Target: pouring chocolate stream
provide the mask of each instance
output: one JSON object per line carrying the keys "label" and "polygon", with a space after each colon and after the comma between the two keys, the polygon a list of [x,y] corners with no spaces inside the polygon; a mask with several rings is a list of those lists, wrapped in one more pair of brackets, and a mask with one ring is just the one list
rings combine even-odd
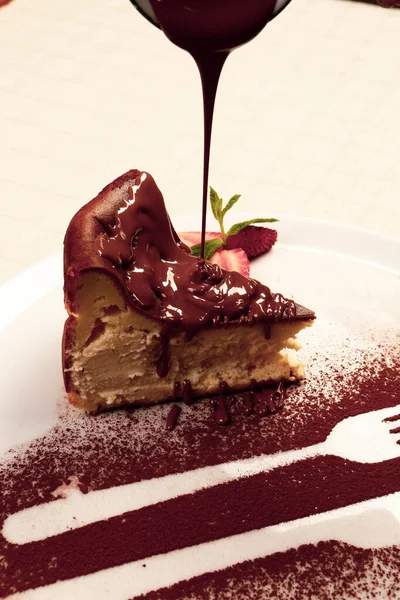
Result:
{"label": "pouring chocolate stream", "polygon": [[201,247],[200,257],[204,259],[210,151],[214,108],[219,79],[226,59],[234,49],[248,42],[258,34],[281,7],[282,3],[274,0],[206,0],[150,0],[152,10],[163,32],[174,44],[190,53],[196,62],[201,76],[204,112],[204,142]]}

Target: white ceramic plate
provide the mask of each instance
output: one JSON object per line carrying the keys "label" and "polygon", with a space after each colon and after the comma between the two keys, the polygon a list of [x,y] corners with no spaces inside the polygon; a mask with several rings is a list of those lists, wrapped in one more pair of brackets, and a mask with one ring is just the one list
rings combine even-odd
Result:
{"label": "white ceramic plate", "polygon": [[[279,233],[279,242],[270,253],[252,263],[251,274],[273,288],[315,310],[321,320],[330,319],[353,332],[361,331],[367,324],[382,331],[398,327],[400,322],[400,280],[399,276],[400,244],[398,240],[361,230],[315,220],[282,216],[276,227]],[[2,397],[0,401],[0,453],[42,435],[57,422],[56,402],[63,396],[60,350],[63,323],[65,319],[62,290],[62,258],[60,254],[38,264],[5,285],[0,291],[0,386]],[[400,482],[399,493],[371,501],[363,508],[358,505],[339,510],[337,516],[327,513],[298,528],[298,537],[289,526],[274,532],[272,547],[266,536],[261,539],[258,532],[250,532],[237,553],[228,538],[215,543],[216,553],[200,546],[190,550],[189,560],[166,555],[147,560],[148,569],[137,569],[134,563],[84,577],[81,582],[71,581],[62,584],[29,592],[29,599],[60,598],[109,598],[127,600],[137,594],[161,587],[192,576],[225,567],[243,560],[332,537],[367,547],[371,546],[370,536],[363,520],[350,537],[347,520],[372,508],[390,510],[396,522],[400,516]],[[196,230],[200,219],[192,217],[173,219],[177,231]],[[400,544],[400,525],[390,529],[383,541],[389,544]],[[252,215],[238,214],[236,220],[244,220]],[[107,595],[112,581],[116,585],[112,595]],[[221,543],[225,552],[216,552]]]}

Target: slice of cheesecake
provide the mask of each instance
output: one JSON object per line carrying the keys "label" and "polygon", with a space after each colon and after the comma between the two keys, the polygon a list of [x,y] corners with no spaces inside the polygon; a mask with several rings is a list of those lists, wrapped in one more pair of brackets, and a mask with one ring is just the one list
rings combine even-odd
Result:
{"label": "slice of cheesecake", "polygon": [[63,364],[66,392],[71,403],[91,413],[123,405],[152,403],[170,399],[197,397],[216,394],[222,383],[229,392],[245,390],[255,383],[289,381],[303,378],[303,369],[295,354],[297,333],[312,323],[315,314],[278,294],[272,294],[267,287],[238,273],[225,271],[218,266],[194,257],[179,238],[170,222],[161,193],[149,173],[133,170],[113,182],[74,216],[67,230],[64,245],[65,303],[69,316],[65,324],[63,343]]}

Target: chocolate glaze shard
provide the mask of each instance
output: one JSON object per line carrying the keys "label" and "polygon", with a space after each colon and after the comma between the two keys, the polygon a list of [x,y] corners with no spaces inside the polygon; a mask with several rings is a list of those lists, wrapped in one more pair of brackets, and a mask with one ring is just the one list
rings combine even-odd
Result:
{"label": "chocolate glaze shard", "polygon": [[270,323],[282,320],[303,319],[315,319],[315,314],[278,294],[272,294],[269,288],[255,280],[234,272],[225,271],[218,266],[192,256],[189,250],[179,239],[169,219],[162,195],[151,176],[145,172],[134,170],[127,173],[105,188],[98,196],[79,211],[72,221],[66,235],[65,250],[66,297],[69,293],[68,281],[81,271],[94,270],[105,271],[114,278],[128,302],[139,311],[172,327],[196,330],[218,323],[259,322]]}

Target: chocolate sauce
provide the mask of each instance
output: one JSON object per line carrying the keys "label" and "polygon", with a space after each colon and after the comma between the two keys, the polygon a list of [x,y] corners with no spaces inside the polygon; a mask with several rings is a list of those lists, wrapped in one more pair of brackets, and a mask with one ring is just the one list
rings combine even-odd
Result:
{"label": "chocolate sauce", "polygon": [[247,416],[248,415],[252,414],[254,402],[253,401],[253,392],[249,391],[251,392],[246,393],[243,398],[243,414]]}
{"label": "chocolate sauce", "polygon": [[191,383],[188,379],[183,381],[182,393],[182,397],[183,401],[186,405],[190,405],[192,402],[192,388]]}
{"label": "chocolate sauce", "polygon": [[180,381],[176,381],[174,384],[173,391],[173,399],[176,400],[181,397],[181,385]]}
{"label": "chocolate sauce", "polygon": [[242,315],[246,323],[260,322],[267,324],[282,320],[315,318],[313,312],[298,308],[295,303],[279,294],[272,294],[269,288],[257,281],[233,271],[225,271],[217,265],[192,256],[187,248],[179,242],[170,222],[161,193],[149,173],[136,171],[132,186],[127,191],[113,223],[102,223],[105,231],[95,242],[96,249],[127,290],[132,304],[142,312],[163,322],[163,347],[159,368],[163,373],[166,361],[164,341],[174,327],[195,331],[211,325],[226,326],[239,320]]}
{"label": "chocolate sauce", "polygon": [[280,381],[275,390],[274,397],[275,405],[278,410],[283,408],[286,393],[286,389],[283,381]]}
{"label": "chocolate sauce", "polygon": [[177,424],[179,416],[181,412],[181,407],[177,405],[173,405],[170,410],[167,416],[166,429],[169,431],[173,431],[175,428]]}
{"label": "chocolate sauce", "polygon": [[160,336],[161,350],[161,354],[156,364],[157,373],[159,377],[166,377],[168,373],[168,359],[169,339],[168,330],[165,326],[162,331]]}
{"label": "chocolate sauce", "polygon": [[276,0],[211,0],[150,0],[151,5],[163,31],[173,43],[190,53],[196,62],[200,73],[203,93],[204,119],[204,145],[201,254],[204,259],[204,252],[207,206],[209,162],[214,106],[219,79],[224,64],[231,51],[253,39],[265,26],[272,16],[276,5]]}
{"label": "chocolate sauce", "polygon": [[210,406],[216,423],[221,426],[224,426],[229,424],[231,420],[226,400],[222,394],[217,398],[212,398],[210,401]]}
{"label": "chocolate sauce", "polygon": [[255,391],[255,395],[257,403],[256,407],[256,411],[259,416],[265,416],[271,412],[270,408],[272,400],[273,390],[263,389],[256,392]]}
{"label": "chocolate sauce", "polygon": [[257,404],[256,411],[259,416],[265,416],[268,414],[275,414],[279,409],[283,408],[285,393],[285,388],[283,382],[280,382],[273,386],[264,387],[260,390],[257,390],[254,394]]}
{"label": "chocolate sauce", "polygon": [[264,327],[264,334],[266,339],[270,339],[271,335],[271,322],[267,322]]}
{"label": "chocolate sauce", "polygon": [[221,394],[226,394],[229,390],[227,382],[223,380],[223,381],[220,382],[219,386],[219,390]]}

